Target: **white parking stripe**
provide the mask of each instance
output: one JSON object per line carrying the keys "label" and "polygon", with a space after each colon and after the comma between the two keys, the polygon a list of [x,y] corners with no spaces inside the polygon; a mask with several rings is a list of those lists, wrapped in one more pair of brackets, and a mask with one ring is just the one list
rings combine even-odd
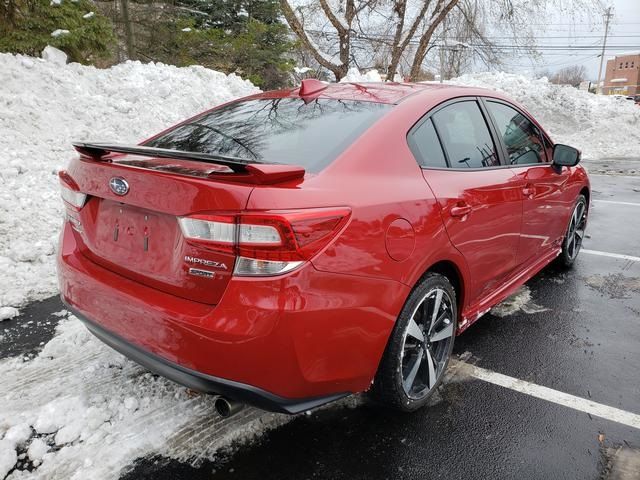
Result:
{"label": "white parking stripe", "polygon": [[506,388],[582,412],[634,428],[640,429],[640,415],[636,414],[552,389],[491,371],[470,364],[466,364],[460,368],[460,372],[466,372],[473,377]]}
{"label": "white parking stripe", "polygon": [[593,202],[602,203],[614,204],[621,205],[636,206],[640,207],[640,203],[626,202],[616,201],[602,200],[594,199]]}
{"label": "white parking stripe", "polygon": [[613,253],[600,251],[585,249],[584,248],[580,250],[583,253],[594,255],[602,256],[621,259],[633,261],[640,262],[640,257],[628,255]]}

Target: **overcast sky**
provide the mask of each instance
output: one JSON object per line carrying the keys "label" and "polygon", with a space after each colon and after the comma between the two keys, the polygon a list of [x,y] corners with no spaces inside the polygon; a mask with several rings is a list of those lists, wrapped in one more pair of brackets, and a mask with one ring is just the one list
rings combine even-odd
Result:
{"label": "overcast sky", "polygon": [[[505,61],[507,71],[534,71],[539,72],[546,69],[554,71],[567,66],[578,64],[583,64],[587,68],[588,74],[592,80],[596,80],[598,75],[599,56],[604,32],[604,15],[599,18],[595,15],[593,22],[589,24],[586,20],[576,23],[569,19],[560,17],[556,19],[552,19],[545,32],[538,40],[538,44],[542,46],[583,46],[581,50],[544,50],[543,57],[538,63],[524,58]],[[614,57],[616,53],[632,51],[640,51],[640,0],[606,0],[602,3],[612,5],[614,15],[611,22],[605,60]],[[603,78],[605,68],[603,64]]]}

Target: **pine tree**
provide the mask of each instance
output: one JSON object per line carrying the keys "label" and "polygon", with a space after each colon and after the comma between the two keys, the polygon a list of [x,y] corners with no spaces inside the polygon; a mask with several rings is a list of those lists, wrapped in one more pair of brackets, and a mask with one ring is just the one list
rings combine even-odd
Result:
{"label": "pine tree", "polygon": [[[88,0],[63,0],[58,4],[50,0],[12,0],[8,2],[0,2],[0,51],[38,56],[46,45],[51,45],[64,51],[69,56],[69,60],[86,64],[94,63],[95,59],[108,57],[115,38],[111,22],[97,12],[94,4]],[[62,32],[57,36],[51,36],[57,30]]]}

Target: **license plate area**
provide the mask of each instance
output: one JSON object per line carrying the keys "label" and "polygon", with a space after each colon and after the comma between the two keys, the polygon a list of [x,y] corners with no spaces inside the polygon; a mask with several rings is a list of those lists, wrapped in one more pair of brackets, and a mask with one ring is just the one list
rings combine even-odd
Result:
{"label": "license plate area", "polygon": [[179,248],[179,234],[177,221],[174,216],[150,211],[133,206],[102,199],[95,213],[94,232],[87,232],[87,240],[93,253],[110,262],[117,264],[120,269],[149,276],[164,281],[177,281],[176,274],[180,267],[177,259],[181,257],[175,253]]}
{"label": "license plate area", "polygon": [[158,216],[125,205],[115,206],[115,212],[109,217],[112,217],[112,239],[115,248],[122,248],[135,253],[140,253],[149,252],[151,247],[157,247],[152,240],[152,234],[158,231]]}

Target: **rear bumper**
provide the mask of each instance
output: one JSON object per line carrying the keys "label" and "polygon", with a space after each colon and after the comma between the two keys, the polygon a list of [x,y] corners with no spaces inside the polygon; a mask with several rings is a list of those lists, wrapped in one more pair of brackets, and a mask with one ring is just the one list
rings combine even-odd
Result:
{"label": "rear bumper", "polygon": [[87,259],[78,249],[71,229],[67,224],[63,230],[58,259],[58,275],[62,299],[98,338],[135,361],[161,375],[199,391],[218,394],[268,410],[295,413],[368,388],[376,371],[390,333],[409,289],[398,282],[318,271],[310,264],[287,275],[271,278],[235,278],[230,281],[220,302],[216,306],[199,303],[156,290],[121,276]]}
{"label": "rear bumper", "polygon": [[308,410],[349,395],[351,392],[339,393],[327,396],[301,399],[290,399],[278,396],[257,387],[201,373],[181,366],[144,350],[103,328],[69,307],[72,312],[83,322],[90,332],[103,342],[132,360],[159,375],[187,387],[203,393],[217,394],[270,411],[282,413],[295,414]]}

